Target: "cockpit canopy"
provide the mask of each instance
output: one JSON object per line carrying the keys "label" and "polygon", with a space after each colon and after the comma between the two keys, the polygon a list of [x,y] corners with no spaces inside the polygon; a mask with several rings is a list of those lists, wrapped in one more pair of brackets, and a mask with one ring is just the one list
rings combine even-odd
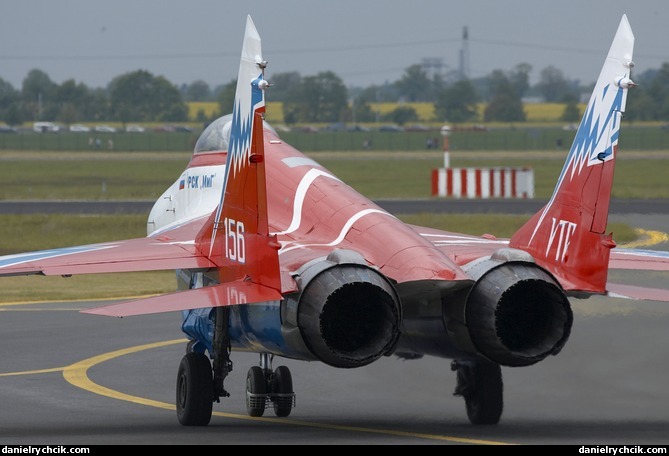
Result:
{"label": "cockpit canopy", "polygon": [[[230,135],[232,120],[232,114],[227,114],[215,120],[208,125],[197,140],[194,150],[194,154],[216,151],[227,151],[229,146]],[[276,135],[276,131],[267,122],[263,121],[263,128],[268,129]]]}

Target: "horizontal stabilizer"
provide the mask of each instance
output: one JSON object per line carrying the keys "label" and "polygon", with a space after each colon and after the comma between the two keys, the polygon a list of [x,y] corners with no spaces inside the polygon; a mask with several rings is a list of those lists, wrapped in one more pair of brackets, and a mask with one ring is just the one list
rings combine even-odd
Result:
{"label": "horizontal stabilizer", "polygon": [[607,285],[608,296],[618,298],[641,300],[648,300],[664,302],[669,302],[669,290],[665,289],[659,289],[635,286],[631,285],[611,283],[609,282]]}
{"label": "horizontal stabilizer", "polygon": [[282,296],[277,290],[247,281],[236,281],[184,291],[94,308],[82,311],[84,313],[99,315],[120,317],[151,314],[211,307],[227,306],[281,300]]}

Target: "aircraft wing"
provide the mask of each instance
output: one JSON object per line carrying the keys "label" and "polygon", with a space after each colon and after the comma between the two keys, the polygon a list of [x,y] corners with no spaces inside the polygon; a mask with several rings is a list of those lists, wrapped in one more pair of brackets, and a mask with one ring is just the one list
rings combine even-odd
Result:
{"label": "aircraft wing", "polygon": [[609,269],[615,269],[642,270],[669,271],[669,252],[652,250],[616,248],[612,250],[609,263]]}
{"label": "aircraft wing", "polygon": [[[420,226],[411,226],[417,232],[430,241],[459,265],[463,266],[480,258],[491,255],[497,250],[508,246],[509,240],[492,236],[488,234],[477,236],[448,232]],[[609,270],[628,270],[669,271],[669,252],[640,249],[614,248],[611,252],[609,260]],[[606,295],[613,297],[637,300],[651,300],[665,302],[669,302],[669,290],[614,283],[607,280],[606,289]],[[569,291],[569,283],[562,283],[563,287]]]}
{"label": "aircraft wing", "polygon": [[201,225],[200,221],[196,220],[155,236],[104,243],[52,249],[4,256],[0,257],[0,276],[41,274],[46,275],[65,275],[99,273],[130,272],[161,270],[209,268],[215,265],[195,247],[194,234]]}
{"label": "aircraft wing", "polygon": [[[461,265],[479,257],[489,255],[494,251],[509,245],[509,240],[488,234],[476,236],[442,231],[426,227],[412,226],[415,230]],[[609,269],[624,270],[640,270],[669,271],[669,252],[656,250],[617,247],[611,250],[609,261]]]}
{"label": "aircraft wing", "polygon": [[213,286],[199,288],[182,291],[104,306],[82,311],[84,313],[99,315],[120,317],[203,308],[227,306],[239,304],[240,298],[245,303],[254,303],[280,300],[283,296],[277,290],[247,281],[239,280],[239,281],[223,283]]}
{"label": "aircraft wing", "polygon": [[[669,271],[669,252],[652,250],[616,248],[612,250],[609,262],[609,269],[628,270],[659,271]],[[669,302],[669,290],[665,289],[659,289],[607,282],[606,288],[608,296],[629,299]]]}

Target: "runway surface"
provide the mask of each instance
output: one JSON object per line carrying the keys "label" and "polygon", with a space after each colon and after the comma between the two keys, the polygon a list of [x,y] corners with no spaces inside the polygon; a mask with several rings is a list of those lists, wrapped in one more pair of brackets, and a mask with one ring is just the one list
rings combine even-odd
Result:
{"label": "runway surface", "polygon": [[[0,441],[4,444],[172,444],[339,445],[368,444],[504,444],[665,445],[669,444],[669,305],[654,302],[595,298],[571,301],[576,315],[572,335],[562,353],[529,368],[504,368],[505,408],[501,423],[496,426],[473,426],[467,421],[463,399],[452,396],[456,381],[448,360],[430,358],[404,362],[390,356],[361,369],[341,370],[322,365],[276,358],[273,364],[290,366],[298,403],[290,417],[277,419],[269,409],[261,419],[246,415],[244,382],[248,368],[259,363],[257,354],[233,353],[235,368],[225,383],[232,396],[215,405],[211,424],[203,428],[180,427],[174,409],[176,372],[185,347],[178,313],[117,319],[81,314],[77,310],[101,304],[88,302],[0,305],[2,336],[0,378]],[[615,215],[611,219],[633,220],[637,227],[669,232],[669,215]],[[666,274],[615,273],[613,279],[669,289]],[[667,250],[668,244],[655,246]]]}

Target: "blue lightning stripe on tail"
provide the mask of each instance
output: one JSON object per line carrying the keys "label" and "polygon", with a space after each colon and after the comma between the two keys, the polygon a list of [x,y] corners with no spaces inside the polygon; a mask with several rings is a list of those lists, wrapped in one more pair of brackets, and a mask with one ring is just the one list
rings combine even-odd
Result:
{"label": "blue lightning stripe on tail", "polygon": [[225,197],[231,173],[233,177],[243,169],[249,162],[255,112],[265,106],[264,91],[260,88],[260,84],[263,79],[263,73],[258,71],[259,65],[262,61],[261,52],[260,38],[250,17],[248,16],[237,83],[231,128],[229,146],[226,161],[226,168],[224,180],[218,207],[216,211],[209,253],[210,257],[213,251],[221,216],[225,202]]}
{"label": "blue lightning stripe on tail", "polygon": [[621,88],[609,93],[610,85],[605,85],[601,91],[601,97],[593,95],[583,117],[551,198],[546,205],[530,239],[531,242],[564,183],[570,181],[576,176],[580,175],[584,167],[598,165],[614,158],[614,148],[618,142],[620,123],[624,100],[625,90]]}
{"label": "blue lightning stripe on tail", "polygon": [[[618,89],[614,98],[607,103],[606,96],[609,86],[605,86],[600,104],[604,104],[603,108],[596,102],[590,104],[577,133],[564,167],[559,178],[554,194],[556,193],[568,173],[571,179],[575,174],[579,175],[585,165],[591,166],[613,158],[613,147],[617,144],[620,126],[617,113],[621,113],[622,107],[623,89]],[[601,124],[600,123],[605,113],[606,117]]]}

